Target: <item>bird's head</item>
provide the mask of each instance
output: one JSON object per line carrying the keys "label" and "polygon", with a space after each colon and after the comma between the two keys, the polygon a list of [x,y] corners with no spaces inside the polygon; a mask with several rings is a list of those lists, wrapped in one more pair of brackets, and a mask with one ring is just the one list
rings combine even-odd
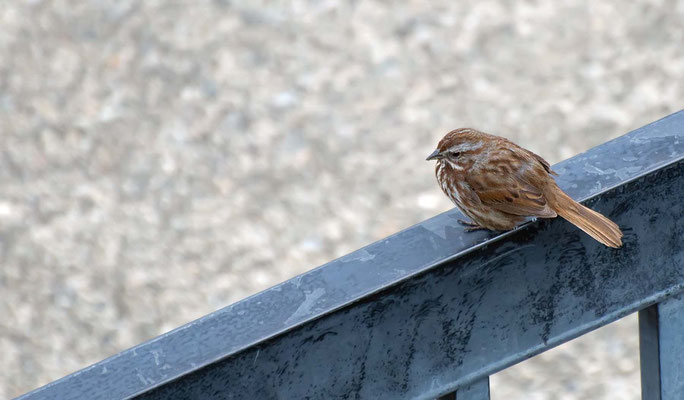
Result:
{"label": "bird's head", "polygon": [[455,160],[461,156],[481,151],[485,143],[482,139],[487,134],[470,128],[460,128],[451,131],[444,136],[440,141],[435,151],[426,158],[426,160],[440,160],[442,159]]}

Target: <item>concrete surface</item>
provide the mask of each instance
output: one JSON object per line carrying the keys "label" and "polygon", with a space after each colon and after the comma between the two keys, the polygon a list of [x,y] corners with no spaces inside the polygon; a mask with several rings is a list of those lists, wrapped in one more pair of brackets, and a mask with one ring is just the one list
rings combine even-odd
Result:
{"label": "concrete surface", "polygon": [[[582,0],[559,2],[470,0],[418,2],[296,1],[0,1],[0,355],[0,399],[21,394],[451,207],[435,183],[432,164],[423,160],[446,130],[468,125],[508,137],[555,162],[683,108],[684,89],[684,1],[637,0],[623,3]],[[494,376],[492,384],[493,399],[639,399],[636,319],[632,317]]]}

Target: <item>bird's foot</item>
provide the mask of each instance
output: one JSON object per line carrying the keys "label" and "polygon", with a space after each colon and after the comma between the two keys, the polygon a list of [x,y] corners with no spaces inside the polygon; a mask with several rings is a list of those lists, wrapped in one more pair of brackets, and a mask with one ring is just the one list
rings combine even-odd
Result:
{"label": "bird's foot", "polygon": [[484,230],[488,229],[476,223],[462,220],[458,219],[457,222],[462,225],[466,226],[467,227],[463,230],[466,232],[470,232],[480,230]]}
{"label": "bird's foot", "polygon": [[464,228],[464,231],[467,232],[471,232],[481,230],[487,230],[489,229],[481,226],[474,226],[472,227],[468,227]]}

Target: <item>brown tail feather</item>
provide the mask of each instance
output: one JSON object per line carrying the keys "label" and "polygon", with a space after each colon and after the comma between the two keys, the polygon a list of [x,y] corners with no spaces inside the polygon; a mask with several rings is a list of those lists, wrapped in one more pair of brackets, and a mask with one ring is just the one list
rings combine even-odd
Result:
{"label": "brown tail feather", "polygon": [[555,188],[553,195],[555,201],[550,202],[551,207],[561,216],[600,242],[607,246],[615,248],[621,247],[622,243],[621,239],[623,235],[618,225],[613,222],[604,216],[576,202],[566,194],[560,188]]}

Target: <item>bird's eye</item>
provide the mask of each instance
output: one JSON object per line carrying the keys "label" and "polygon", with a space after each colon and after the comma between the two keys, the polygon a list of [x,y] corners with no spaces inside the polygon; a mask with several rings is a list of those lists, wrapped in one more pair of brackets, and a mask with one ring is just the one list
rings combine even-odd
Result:
{"label": "bird's eye", "polygon": [[460,152],[450,152],[450,155],[453,157],[458,157],[460,154]]}

